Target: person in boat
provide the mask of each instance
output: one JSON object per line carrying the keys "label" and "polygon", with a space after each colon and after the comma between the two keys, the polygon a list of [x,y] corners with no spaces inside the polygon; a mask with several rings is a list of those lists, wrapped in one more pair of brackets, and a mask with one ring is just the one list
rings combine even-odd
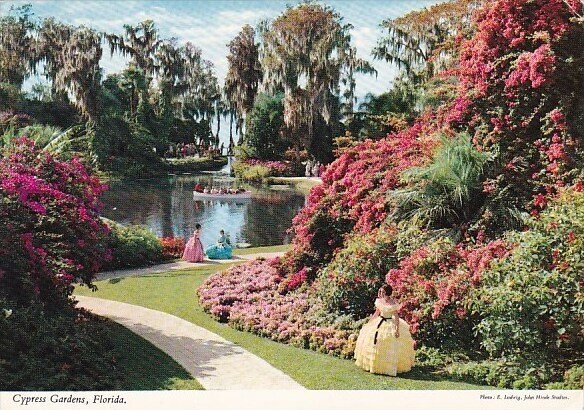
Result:
{"label": "person in boat", "polygon": [[203,189],[203,193],[208,194],[210,193],[210,191],[208,187],[206,187]]}
{"label": "person in boat", "polygon": [[208,247],[205,252],[209,259],[232,259],[232,247],[230,243],[229,237],[225,235],[225,231],[221,229],[217,243]]}
{"label": "person in boat", "polygon": [[210,193],[211,194],[218,194],[219,192],[219,190],[215,188],[211,188]]}
{"label": "person in boat", "polygon": [[354,354],[356,361],[356,365],[371,373],[393,376],[397,374],[410,371],[414,363],[415,356],[414,341],[410,333],[408,323],[398,317],[399,304],[392,295],[392,288],[389,284],[385,284],[379,289],[377,298],[374,303],[376,310],[370,320],[362,328],[357,339]]}
{"label": "person in boat", "polygon": [[200,239],[201,229],[201,225],[196,223],[195,229],[185,246],[185,249],[183,253],[183,260],[194,263],[199,262],[203,262],[204,258],[204,254],[203,247],[202,243]]}
{"label": "person in boat", "polygon": [[195,185],[194,190],[195,191],[201,193],[205,190],[204,189],[203,185],[199,182]]}

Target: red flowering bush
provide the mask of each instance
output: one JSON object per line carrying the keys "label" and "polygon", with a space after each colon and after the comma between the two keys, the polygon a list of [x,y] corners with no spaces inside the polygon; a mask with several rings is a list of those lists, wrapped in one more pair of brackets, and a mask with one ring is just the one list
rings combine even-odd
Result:
{"label": "red flowering bush", "polygon": [[427,158],[436,142],[432,135],[436,126],[429,117],[407,130],[397,134],[393,134],[380,141],[368,140],[344,152],[340,157],[327,167],[322,176],[322,183],[311,190],[306,207],[294,218],[292,229],[295,235],[293,252],[289,257],[293,262],[288,265],[300,268],[304,266],[321,267],[327,264],[332,258],[335,250],[342,247],[345,241],[345,235],[353,231],[366,233],[379,226],[387,216],[390,209],[390,203],[386,197],[387,192],[401,186],[400,172],[412,166],[419,165]]}
{"label": "red flowering bush", "polygon": [[463,345],[472,342],[472,326],[476,323],[469,317],[467,309],[469,291],[479,285],[484,270],[489,267],[493,260],[504,257],[508,251],[508,245],[500,239],[482,246],[466,246],[462,244],[457,245],[445,237],[429,242],[414,251],[400,262],[399,267],[389,271],[385,280],[394,288],[394,294],[402,303],[400,314],[409,324],[416,340],[428,346],[444,347],[449,343]]}
{"label": "red flowering bush", "polygon": [[162,246],[162,255],[164,259],[172,259],[181,258],[184,252],[185,246],[185,238],[163,237],[158,239]]}
{"label": "red flowering bush", "polygon": [[584,129],[584,116],[580,93],[573,91],[584,89],[584,49],[573,44],[580,44],[584,35],[584,26],[573,21],[574,13],[582,13],[582,3],[575,0],[500,0],[486,3],[475,18],[477,33],[462,45],[459,70],[460,86],[456,115],[451,115],[455,126],[467,125],[475,131],[474,143],[480,149],[497,153],[496,165],[491,168],[485,191],[489,194],[488,209],[483,218],[484,228],[496,234],[522,223],[516,219],[511,221],[509,212],[499,212],[508,209],[541,211],[539,204],[532,201],[538,194],[549,195],[574,180],[578,161],[582,159],[582,133]]}
{"label": "red flowering bush", "polygon": [[78,159],[63,161],[36,148],[33,142],[23,139],[12,146],[3,150],[0,157],[0,293],[20,304],[26,304],[34,300],[41,302],[48,308],[55,308],[65,305],[72,290],[72,283],[79,281],[89,284],[103,261],[110,257],[104,239],[108,230],[98,217],[99,205],[98,198],[105,188],[96,177],[92,176]]}

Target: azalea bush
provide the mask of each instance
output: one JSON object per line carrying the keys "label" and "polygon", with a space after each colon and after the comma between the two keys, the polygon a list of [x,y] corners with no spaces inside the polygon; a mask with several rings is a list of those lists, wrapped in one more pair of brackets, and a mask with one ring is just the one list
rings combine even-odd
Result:
{"label": "azalea bush", "polygon": [[318,301],[305,287],[294,292],[287,292],[282,287],[282,278],[276,268],[278,260],[254,261],[244,265],[237,266],[211,276],[198,290],[200,302],[204,309],[221,321],[228,323],[236,329],[248,331],[273,340],[344,357],[352,357],[359,325],[352,320],[332,322],[328,320],[322,320],[321,314],[325,311]]}
{"label": "azalea bush", "polygon": [[424,345],[445,348],[466,348],[474,343],[472,332],[476,319],[468,312],[469,293],[481,283],[483,273],[495,259],[503,258],[508,251],[508,245],[503,241],[499,240],[480,246],[456,244],[450,239],[442,237],[428,242],[401,260],[398,267],[390,270],[385,280],[394,288],[394,296],[402,302],[400,314],[409,324],[416,340]]}
{"label": "azalea bush", "polygon": [[184,252],[185,246],[185,238],[163,237],[158,239],[162,246],[162,257],[165,259],[172,259],[181,258]]}
{"label": "azalea bush", "polygon": [[263,182],[270,177],[295,176],[294,168],[291,163],[283,161],[272,161],[256,159],[238,159],[233,165],[233,170],[236,177],[248,182]]}
{"label": "azalea bush", "polygon": [[67,303],[75,282],[90,284],[95,274],[111,256],[106,240],[108,229],[98,216],[100,208],[99,197],[105,188],[78,159],[64,161],[37,148],[33,142],[21,138],[0,152],[0,294],[14,300],[20,305],[25,305],[33,301],[39,301],[49,309],[60,308]]}

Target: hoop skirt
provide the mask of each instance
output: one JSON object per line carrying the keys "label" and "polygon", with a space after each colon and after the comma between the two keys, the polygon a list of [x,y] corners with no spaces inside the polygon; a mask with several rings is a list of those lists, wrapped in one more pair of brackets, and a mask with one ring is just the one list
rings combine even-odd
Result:
{"label": "hoop skirt", "polygon": [[222,242],[224,243],[218,243],[214,245],[208,247],[205,252],[209,259],[232,259],[232,247],[228,243]]}
{"label": "hoop skirt", "polygon": [[183,260],[190,262],[203,262],[204,258],[204,253],[203,246],[199,238],[198,234],[194,234],[196,235],[191,236],[185,246],[185,249],[183,253]]}
{"label": "hoop skirt", "polygon": [[363,326],[356,342],[355,353],[356,365],[372,373],[394,376],[410,370],[414,364],[415,353],[414,348],[414,342],[409,331],[409,325],[403,319],[399,319],[399,337],[394,337],[395,326],[392,315],[398,310],[398,305],[390,305],[377,298],[374,305],[381,311],[381,316],[371,320]]}

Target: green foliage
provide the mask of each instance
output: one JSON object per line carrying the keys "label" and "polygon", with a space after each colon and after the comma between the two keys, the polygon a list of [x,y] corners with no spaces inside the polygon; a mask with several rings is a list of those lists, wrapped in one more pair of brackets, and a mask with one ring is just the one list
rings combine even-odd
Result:
{"label": "green foliage", "polygon": [[184,158],[170,158],[166,160],[170,172],[192,172],[212,170],[218,170],[227,164],[227,158],[225,157],[212,158],[206,157],[188,157]]}
{"label": "green foliage", "polygon": [[237,161],[233,163],[232,167],[235,177],[244,181],[257,183],[261,183],[266,182],[269,177],[275,176],[270,168],[266,166],[260,165],[250,165],[242,161]]}
{"label": "green foliage", "polygon": [[108,224],[111,230],[108,246],[112,251],[112,260],[103,269],[114,269],[140,267],[151,265],[160,262],[164,260],[162,243],[159,240],[152,232],[145,228],[138,226],[124,226],[108,220]]}
{"label": "green foliage", "polygon": [[250,148],[252,157],[267,160],[282,159],[288,147],[288,143],[282,138],[281,131],[284,121],[283,93],[272,96],[265,94],[259,94],[251,111],[246,119],[246,126],[245,143]]}
{"label": "green foliage", "polygon": [[164,171],[164,166],[161,159],[154,150],[157,139],[144,127],[127,119],[114,117],[109,119],[104,123],[98,123],[92,142],[92,148],[97,156],[97,160],[103,170],[112,172],[123,177],[146,177],[156,175]]}
{"label": "green foliage", "polygon": [[395,232],[387,227],[365,234],[352,237],[341,251],[336,254],[333,259],[318,275],[315,286],[318,295],[328,310],[338,315],[349,314],[358,319],[363,318],[371,314],[373,310],[373,304],[379,288],[384,282],[386,273],[396,265],[395,248]]}
{"label": "green foliage", "polygon": [[0,312],[0,375],[0,390],[108,390],[116,388],[120,372],[116,365],[116,358],[112,351],[114,347],[108,327],[104,321],[70,308],[63,309],[56,314],[48,314],[38,305],[17,308],[10,305],[4,300],[0,300],[0,308],[11,308],[12,314],[8,317]]}
{"label": "green foliage", "polygon": [[509,361],[504,360],[487,360],[479,362],[457,362],[452,364],[447,367],[447,372],[452,376],[458,379],[473,383],[485,384],[501,388],[524,389],[534,389],[541,388],[543,384],[547,381],[552,373],[552,369],[542,363]]}
{"label": "green foliage", "polygon": [[556,382],[546,385],[546,388],[551,389],[576,389],[580,390],[584,389],[584,365],[576,365],[568,369],[564,374],[564,378],[562,382]]}
{"label": "green foliage", "polygon": [[476,150],[473,146],[470,135],[463,133],[452,139],[443,138],[442,144],[433,157],[431,162],[426,166],[410,168],[402,174],[405,181],[413,186],[407,189],[398,191],[393,194],[398,201],[397,212],[398,219],[410,219],[421,222],[436,229],[462,226],[475,218],[484,198],[482,191],[482,181],[485,168],[489,159],[487,154]]}
{"label": "green foliage", "polygon": [[472,309],[483,318],[476,328],[483,347],[494,357],[506,356],[535,357],[541,356],[553,360],[583,357],[584,337],[581,330],[584,319],[584,295],[582,286],[584,282],[584,192],[566,191],[542,213],[540,218],[531,220],[528,224],[530,229],[524,232],[512,232],[507,239],[517,245],[509,257],[495,264],[483,276],[483,285],[474,292]]}
{"label": "green foliage", "polygon": [[80,157],[91,158],[90,137],[91,131],[88,133],[83,125],[74,126],[64,131],[57,127],[48,125],[35,124],[19,128],[10,128],[0,138],[0,146],[7,146],[11,144],[18,138],[24,137],[35,142],[36,147],[46,152],[53,154],[58,154],[61,158],[70,159],[75,156]]}

